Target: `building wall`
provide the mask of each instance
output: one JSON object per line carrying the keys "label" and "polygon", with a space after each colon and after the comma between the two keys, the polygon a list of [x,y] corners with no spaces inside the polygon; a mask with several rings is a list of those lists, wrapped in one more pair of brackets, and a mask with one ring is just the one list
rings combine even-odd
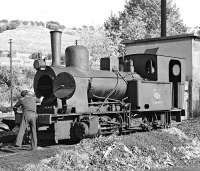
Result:
{"label": "building wall", "polygon": [[[169,65],[168,65],[171,59],[175,59],[173,57],[169,57],[158,55],[157,63],[158,69],[158,80],[162,82],[169,82]],[[183,59],[178,60],[180,61],[181,65],[181,83],[185,83],[185,60]]]}
{"label": "building wall", "polygon": [[192,105],[193,115],[196,116],[200,116],[200,41],[198,40],[193,40],[192,43],[192,75]]}
{"label": "building wall", "polygon": [[176,57],[186,58],[186,80],[190,80],[192,77],[192,39],[187,39],[185,40],[169,40],[153,42],[142,43],[134,44],[128,44],[126,47],[126,53],[127,55],[131,54],[144,53],[147,49],[151,49],[158,48],[156,55]]}

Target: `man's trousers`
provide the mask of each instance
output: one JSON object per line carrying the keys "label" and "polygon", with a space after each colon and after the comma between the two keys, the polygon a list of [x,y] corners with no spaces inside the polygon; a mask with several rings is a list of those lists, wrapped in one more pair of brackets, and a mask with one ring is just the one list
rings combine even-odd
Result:
{"label": "man's trousers", "polygon": [[17,136],[16,143],[17,146],[21,146],[22,144],[23,138],[26,130],[28,126],[30,127],[31,135],[31,143],[32,149],[35,149],[37,146],[37,140],[36,123],[36,114],[33,112],[24,112],[22,116],[22,120],[20,126],[19,132]]}

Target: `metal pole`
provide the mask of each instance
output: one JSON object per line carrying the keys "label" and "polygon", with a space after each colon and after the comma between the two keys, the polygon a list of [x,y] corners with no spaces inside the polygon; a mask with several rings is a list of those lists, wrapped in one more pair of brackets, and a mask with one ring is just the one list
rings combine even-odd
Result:
{"label": "metal pole", "polygon": [[11,110],[13,107],[13,85],[12,80],[13,76],[12,67],[12,39],[9,39],[10,51],[10,55],[9,53],[10,59],[10,88],[11,102]]}
{"label": "metal pole", "polygon": [[166,37],[166,0],[161,0],[161,37]]}

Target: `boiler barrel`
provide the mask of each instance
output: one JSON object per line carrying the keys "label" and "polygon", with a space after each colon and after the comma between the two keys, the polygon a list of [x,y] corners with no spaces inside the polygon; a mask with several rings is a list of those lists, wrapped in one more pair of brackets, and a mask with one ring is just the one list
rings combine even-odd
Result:
{"label": "boiler barrel", "polygon": [[109,95],[109,98],[114,99],[120,100],[120,99],[124,98],[124,96],[126,92],[127,86],[124,80],[119,78],[92,78],[91,83],[91,88],[89,92],[92,94],[88,96],[99,97],[107,98]]}
{"label": "boiler barrel", "polygon": [[94,97],[96,96],[105,98],[109,96],[109,98],[115,99],[119,99],[117,100],[124,98],[127,88],[127,83],[122,78],[119,74],[116,74],[112,72],[106,71],[95,71],[93,70],[89,72],[90,82],[89,92],[88,96],[91,97],[93,96]]}

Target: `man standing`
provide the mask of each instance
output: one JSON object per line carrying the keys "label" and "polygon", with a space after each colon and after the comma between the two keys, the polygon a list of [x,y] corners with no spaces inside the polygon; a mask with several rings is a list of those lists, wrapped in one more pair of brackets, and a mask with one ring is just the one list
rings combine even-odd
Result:
{"label": "man standing", "polygon": [[23,90],[21,93],[21,97],[18,102],[14,105],[13,110],[16,111],[18,107],[22,107],[23,112],[22,116],[22,120],[20,126],[18,136],[17,134],[16,145],[17,147],[21,147],[25,131],[26,131],[28,125],[29,125],[31,132],[31,146],[33,150],[37,148],[37,139],[36,124],[36,120],[37,116],[36,111],[36,105],[37,99],[31,95],[30,94],[27,90]]}

